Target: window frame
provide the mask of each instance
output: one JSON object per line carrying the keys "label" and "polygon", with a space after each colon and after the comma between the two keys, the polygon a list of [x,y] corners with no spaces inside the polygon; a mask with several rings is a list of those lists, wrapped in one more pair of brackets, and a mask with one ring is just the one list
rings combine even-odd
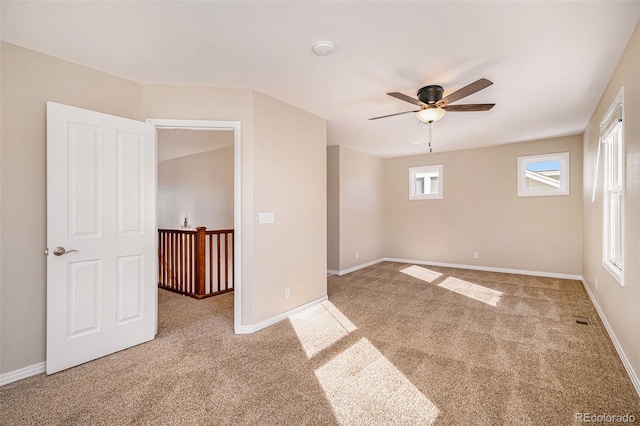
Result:
{"label": "window frame", "polygon": [[[430,165],[414,167],[409,167],[409,200],[420,200],[443,199],[443,164],[437,165]],[[416,194],[416,175],[419,173],[432,172],[436,171],[438,175],[438,192],[434,194]]]}
{"label": "window frame", "polygon": [[[603,266],[621,286],[624,286],[624,230],[625,216],[624,212],[625,198],[625,157],[624,134],[624,88],[622,88],[602,119],[600,126],[599,149],[603,150],[603,188],[602,195],[603,213],[602,258]],[[618,213],[616,223],[611,223],[616,203]],[[612,255],[613,246],[619,247],[618,256]]]}
{"label": "window frame", "polygon": [[[563,152],[561,153],[554,153],[525,156],[521,156],[517,158],[518,188],[517,195],[519,197],[542,196],[565,196],[570,194],[570,156],[569,152]],[[544,190],[528,189],[526,183],[526,178],[527,164],[534,162],[544,162],[547,161],[560,161],[560,181],[559,188],[550,190]]]}

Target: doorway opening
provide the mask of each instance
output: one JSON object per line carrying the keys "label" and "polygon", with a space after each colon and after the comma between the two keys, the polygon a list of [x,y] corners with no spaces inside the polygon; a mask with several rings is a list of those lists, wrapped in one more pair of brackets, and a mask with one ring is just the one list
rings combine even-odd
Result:
{"label": "doorway opening", "polygon": [[[229,258],[233,259],[232,271],[226,270],[222,267],[214,288],[215,275],[209,270],[205,271],[211,278],[210,283],[203,279],[203,285],[207,290],[216,289],[228,289],[228,278],[232,276],[234,295],[234,328],[236,332],[240,329],[241,311],[241,206],[241,151],[240,122],[234,121],[179,120],[167,119],[147,119],[146,122],[155,125],[158,135],[158,161],[174,156],[181,156],[200,153],[214,149],[227,156],[232,152],[233,162],[233,192],[232,201],[221,202],[216,205],[209,203],[209,207],[199,208],[183,199],[181,205],[175,206],[170,197],[163,199],[158,193],[158,228],[181,228],[196,236],[195,228],[204,225],[209,229],[207,237],[214,238],[211,232],[228,230],[231,224],[233,243],[228,246],[223,242],[221,250],[216,254],[221,257],[226,264]],[[218,242],[208,246],[213,248],[222,241],[228,241],[228,232],[221,235],[215,234]],[[159,145],[166,143],[173,145],[165,149]],[[213,257],[211,249],[207,247],[207,253]],[[185,145],[172,141],[183,140]],[[224,174],[219,174],[220,179],[225,180]],[[203,237],[206,231],[199,229]],[[167,208],[162,209],[165,202]]]}

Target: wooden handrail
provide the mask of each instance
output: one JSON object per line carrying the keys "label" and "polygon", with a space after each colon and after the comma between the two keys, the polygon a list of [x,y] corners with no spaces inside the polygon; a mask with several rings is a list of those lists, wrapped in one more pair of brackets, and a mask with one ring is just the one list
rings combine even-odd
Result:
{"label": "wooden handrail", "polygon": [[158,247],[159,264],[158,279],[159,287],[200,299],[233,290],[234,286],[233,267],[234,229],[208,230],[204,227],[199,227],[194,230],[158,229],[159,238]]}
{"label": "wooden handrail", "polygon": [[214,234],[233,234],[234,230],[232,229],[226,229],[222,230],[205,230],[205,232],[207,235]]}

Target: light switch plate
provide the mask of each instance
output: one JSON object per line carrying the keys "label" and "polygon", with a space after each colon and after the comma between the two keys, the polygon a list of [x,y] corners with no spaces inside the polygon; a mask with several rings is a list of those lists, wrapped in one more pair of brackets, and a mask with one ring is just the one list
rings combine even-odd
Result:
{"label": "light switch plate", "polygon": [[259,212],[259,224],[272,223],[274,223],[275,219],[275,217],[274,212]]}

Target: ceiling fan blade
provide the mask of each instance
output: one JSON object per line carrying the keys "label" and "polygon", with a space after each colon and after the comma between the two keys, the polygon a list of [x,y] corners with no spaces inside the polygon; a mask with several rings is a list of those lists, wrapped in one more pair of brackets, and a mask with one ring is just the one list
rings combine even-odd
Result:
{"label": "ceiling fan blade", "polygon": [[487,111],[491,109],[496,104],[462,104],[458,105],[445,105],[441,107],[448,112],[458,112],[481,111]]}
{"label": "ceiling fan blade", "polygon": [[396,92],[387,93],[387,96],[388,95],[396,98],[413,104],[417,106],[427,106],[427,105],[420,101],[416,99],[402,93]]}
{"label": "ceiling fan blade", "polygon": [[417,110],[413,111],[408,111],[397,113],[381,116],[370,118],[368,119],[371,120],[375,120],[390,117],[404,114],[411,113],[415,113],[419,111],[420,110]]}
{"label": "ceiling fan blade", "polygon": [[442,106],[447,105],[477,92],[493,84],[494,83],[484,78],[478,80],[452,93],[438,101],[436,105]]}

